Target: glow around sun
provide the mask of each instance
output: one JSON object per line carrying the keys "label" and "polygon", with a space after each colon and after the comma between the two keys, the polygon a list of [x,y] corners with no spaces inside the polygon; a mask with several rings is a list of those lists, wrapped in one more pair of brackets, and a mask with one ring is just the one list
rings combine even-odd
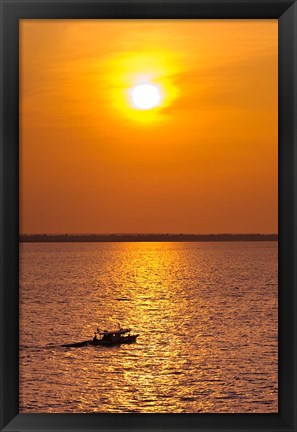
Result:
{"label": "glow around sun", "polygon": [[111,111],[115,115],[119,115],[125,119],[145,125],[160,124],[161,121],[167,121],[171,118],[166,109],[173,103],[180,93],[172,78],[176,76],[179,72],[179,62],[163,49],[157,50],[146,53],[131,53],[124,55],[112,57],[107,60],[105,67],[108,72],[106,75],[106,88],[110,89],[108,97],[115,111]]}
{"label": "glow around sun", "polygon": [[156,85],[146,83],[144,84],[140,84],[133,87],[131,91],[131,95],[132,105],[136,108],[140,110],[149,110],[154,108],[160,105],[161,99],[161,95],[160,91]]}

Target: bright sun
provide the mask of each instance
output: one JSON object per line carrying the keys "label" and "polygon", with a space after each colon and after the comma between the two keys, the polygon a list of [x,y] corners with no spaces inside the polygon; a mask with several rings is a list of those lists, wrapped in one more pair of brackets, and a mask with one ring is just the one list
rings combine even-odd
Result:
{"label": "bright sun", "polygon": [[132,101],[134,106],[138,109],[142,110],[146,110],[151,109],[159,105],[161,101],[161,95],[159,90],[157,86],[150,84],[141,84],[134,87],[131,92]]}

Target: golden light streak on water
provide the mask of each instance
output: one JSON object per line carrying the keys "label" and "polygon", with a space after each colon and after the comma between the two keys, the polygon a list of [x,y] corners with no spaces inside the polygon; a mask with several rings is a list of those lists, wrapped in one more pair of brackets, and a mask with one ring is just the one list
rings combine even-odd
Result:
{"label": "golden light streak on water", "polygon": [[[177,412],[277,412],[277,243],[79,243],[75,244],[21,244],[20,333],[20,412]],[[123,327],[130,326],[140,335],[136,344],[111,348],[87,347],[76,349],[61,348],[60,344],[90,339],[95,328],[115,328],[118,320]]]}

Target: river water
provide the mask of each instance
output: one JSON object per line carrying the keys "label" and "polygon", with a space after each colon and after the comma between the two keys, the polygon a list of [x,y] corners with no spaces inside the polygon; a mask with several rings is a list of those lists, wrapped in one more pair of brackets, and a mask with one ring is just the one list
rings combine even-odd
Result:
{"label": "river water", "polygon": [[[21,243],[20,248],[20,413],[90,413],[97,412],[120,413],[259,413],[278,412],[278,334],[277,323],[278,293],[277,242],[193,243],[140,243]],[[63,348],[61,344],[91,339],[96,328],[117,328],[119,322],[124,327],[132,327],[139,335],[137,343],[110,348],[103,347]]]}

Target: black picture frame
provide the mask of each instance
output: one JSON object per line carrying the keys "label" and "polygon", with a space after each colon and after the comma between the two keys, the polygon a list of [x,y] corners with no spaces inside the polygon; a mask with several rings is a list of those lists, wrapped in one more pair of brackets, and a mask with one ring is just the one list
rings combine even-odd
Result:
{"label": "black picture frame", "polygon": [[[1,411],[0,427],[4,431],[85,431],[89,430],[108,431],[185,431],[189,430],[212,431],[276,431],[283,432],[296,431],[297,403],[296,349],[297,345],[296,294],[297,261],[296,236],[297,207],[296,190],[297,154],[297,2],[290,0],[192,0],[141,1],[111,0],[107,1],[93,0],[0,0],[1,10],[1,182],[1,243],[0,247],[1,277]],[[18,120],[19,106],[19,19],[50,19],[129,18],[137,19],[180,18],[278,19],[279,29],[279,410],[277,414],[19,414],[18,391],[18,321],[19,215],[19,142],[19,124]]]}

